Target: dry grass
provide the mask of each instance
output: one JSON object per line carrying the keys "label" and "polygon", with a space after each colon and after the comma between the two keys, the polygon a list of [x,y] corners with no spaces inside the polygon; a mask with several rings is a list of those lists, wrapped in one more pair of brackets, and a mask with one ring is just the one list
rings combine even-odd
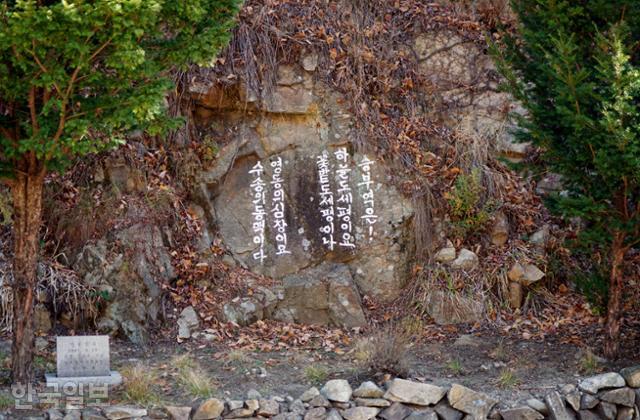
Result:
{"label": "dry grass", "polygon": [[191,396],[195,398],[205,398],[210,397],[214,394],[216,389],[215,382],[191,355],[185,354],[174,358],[172,364],[177,370],[177,380],[181,388]]}
{"label": "dry grass", "polygon": [[387,325],[370,337],[370,338],[356,344],[354,355],[365,370],[374,375],[383,374],[389,374],[400,377],[405,377],[409,374],[410,362],[409,349],[410,339],[408,335],[402,331],[400,327],[393,325]]}
{"label": "dry grass", "polygon": [[155,386],[158,380],[157,374],[154,369],[142,364],[138,364],[126,367],[122,370],[124,394],[126,399],[134,403],[145,406],[151,405],[161,400],[155,390]]}

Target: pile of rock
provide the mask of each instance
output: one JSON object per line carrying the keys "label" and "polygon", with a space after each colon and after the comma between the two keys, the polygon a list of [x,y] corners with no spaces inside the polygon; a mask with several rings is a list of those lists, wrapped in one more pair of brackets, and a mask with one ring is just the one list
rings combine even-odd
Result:
{"label": "pile of rock", "polygon": [[[275,420],[365,420],[375,419],[392,420],[472,420],[476,419],[541,420],[547,418],[558,420],[594,420],[598,419],[615,420],[640,420],[640,366],[623,369],[620,373],[607,373],[587,378],[574,385],[566,385],[545,395],[544,400],[531,399],[518,406],[509,405],[484,394],[458,384],[447,387],[396,378],[387,382],[383,388],[372,382],[364,382],[355,389],[344,379],[329,380],[320,390],[313,386],[296,399],[289,397],[274,397],[266,400],[257,391],[249,391],[246,400],[225,400],[210,398],[191,407],[166,407],[162,410],[150,410],[115,406],[104,408],[101,413],[92,407],[90,417],[82,413],[82,418],[102,419],[153,418],[171,418],[176,420],[241,419],[271,418]],[[61,411],[51,409],[47,417],[54,420]]]}

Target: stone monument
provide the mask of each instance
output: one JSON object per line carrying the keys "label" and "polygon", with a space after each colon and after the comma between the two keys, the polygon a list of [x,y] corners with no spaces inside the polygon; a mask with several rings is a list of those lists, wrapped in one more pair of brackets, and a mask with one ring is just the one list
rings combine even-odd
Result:
{"label": "stone monument", "polygon": [[100,336],[63,336],[57,337],[57,348],[56,352],[57,364],[57,374],[45,374],[47,386],[62,387],[68,384],[107,385],[116,385],[122,383],[122,377],[118,372],[110,370],[109,336],[104,335]]}

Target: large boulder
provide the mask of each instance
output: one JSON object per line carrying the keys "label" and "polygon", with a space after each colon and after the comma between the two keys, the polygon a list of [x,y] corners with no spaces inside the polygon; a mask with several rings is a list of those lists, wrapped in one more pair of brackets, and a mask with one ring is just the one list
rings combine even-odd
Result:
{"label": "large boulder", "polygon": [[[229,141],[198,176],[199,186],[193,195],[207,215],[208,231],[217,231],[229,252],[240,265],[254,272],[280,280],[328,261],[345,264],[349,267],[356,285],[362,293],[383,300],[395,299],[406,282],[410,257],[412,205],[395,187],[396,181],[386,163],[351,149],[349,139],[352,135],[352,116],[344,106],[344,101],[336,92],[313,80],[312,75],[295,65],[280,66],[276,87],[249,100],[242,83],[223,92],[217,86],[198,84],[192,86],[191,93],[196,105],[196,121],[203,127],[235,127],[229,134]],[[247,116],[247,108],[261,112]],[[314,63],[305,62],[306,69]]]}

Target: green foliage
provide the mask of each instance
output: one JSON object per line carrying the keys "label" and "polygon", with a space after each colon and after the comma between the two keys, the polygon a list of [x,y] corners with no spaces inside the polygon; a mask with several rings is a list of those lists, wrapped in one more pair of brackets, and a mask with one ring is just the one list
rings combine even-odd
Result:
{"label": "green foliage", "polygon": [[454,235],[464,238],[468,235],[477,233],[485,229],[486,225],[490,221],[493,210],[492,204],[485,202],[483,198],[485,191],[482,181],[481,173],[476,167],[468,174],[461,174],[456,178],[454,186],[446,196],[449,206],[449,214],[451,218],[451,225]]}
{"label": "green foliage", "polygon": [[516,116],[520,128],[516,133],[518,140],[531,142],[542,149],[542,160],[549,170],[562,175],[566,193],[552,198],[551,208],[566,218],[579,217],[586,227],[580,232],[580,241],[610,250],[617,237],[616,248],[626,250],[640,242],[640,82],[640,11],[635,0],[587,0],[578,2],[566,0],[513,0],[513,7],[520,21],[516,36],[505,33],[504,41],[492,48],[499,69],[506,80],[505,87],[528,110],[526,115]]}
{"label": "green foliage", "polygon": [[18,161],[28,155],[51,168],[62,168],[74,156],[97,152],[117,146],[129,130],[145,129],[154,134],[180,123],[169,119],[165,115],[165,96],[172,84],[167,76],[170,69],[191,64],[210,64],[218,52],[227,43],[241,0],[96,0],[67,0],[53,1],[17,0],[0,2],[0,140],[2,169],[10,175]]}

